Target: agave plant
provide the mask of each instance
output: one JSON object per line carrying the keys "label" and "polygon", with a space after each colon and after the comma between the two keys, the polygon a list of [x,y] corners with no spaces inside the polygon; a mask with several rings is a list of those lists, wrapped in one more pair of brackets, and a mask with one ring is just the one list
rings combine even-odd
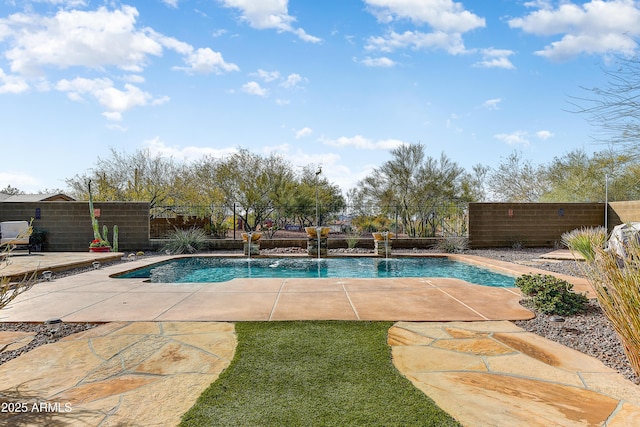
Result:
{"label": "agave plant", "polygon": [[636,374],[640,374],[640,244],[635,238],[623,243],[626,256],[622,258],[618,256],[616,252],[607,250],[603,242],[607,239],[604,230],[582,229],[563,235],[563,240],[570,250],[582,254],[585,258],[584,269],[587,277],[596,294],[599,303],[621,340],[623,347],[632,367]]}

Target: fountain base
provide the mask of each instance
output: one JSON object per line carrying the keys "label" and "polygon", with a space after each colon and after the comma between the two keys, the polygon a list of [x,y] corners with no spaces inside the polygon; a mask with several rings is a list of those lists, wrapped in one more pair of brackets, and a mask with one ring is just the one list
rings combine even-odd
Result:
{"label": "fountain base", "polygon": [[391,241],[382,241],[374,240],[374,252],[377,256],[386,257],[390,256],[392,247],[391,245]]}
{"label": "fountain base", "polygon": [[[308,239],[307,252],[309,256],[314,257],[327,257],[328,251],[328,242],[327,244],[328,239],[326,237],[322,238],[313,237]],[[318,254],[318,249],[320,253]]]}
{"label": "fountain base", "polygon": [[374,242],[374,252],[377,256],[386,257],[390,256],[391,254],[393,233],[389,232],[373,232]]}
{"label": "fountain base", "polygon": [[247,241],[243,242],[243,252],[245,256],[254,255],[260,255],[260,245],[259,241],[252,241],[250,242]]}

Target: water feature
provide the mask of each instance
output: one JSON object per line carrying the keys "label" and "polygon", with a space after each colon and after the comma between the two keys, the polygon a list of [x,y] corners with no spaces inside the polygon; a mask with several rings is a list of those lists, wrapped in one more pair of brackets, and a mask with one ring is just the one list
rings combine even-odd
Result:
{"label": "water feature", "polygon": [[386,231],[382,233],[385,243],[385,258],[388,259],[389,257],[389,232]]}
{"label": "water feature", "polygon": [[260,255],[260,245],[259,240],[261,237],[262,233],[253,231],[242,232],[243,246],[243,253],[247,256],[247,260],[251,261],[252,258],[252,252],[256,252],[253,255]]}
{"label": "water feature", "polygon": [[321,239],[322,227],[318,226],[316,227],[317,243],[317,258],[319,262],[321,258]]}
{"label": "water feature", "polygon": [[238,278],[326,278],[330,277],[341,278],[358,278],[443,277],[457,278],[469,282],[488,286],[513,287],[515,278],[484,268],[462,262],[453,261],[445,257],[406,257],[385,259],[370,257],[348,257],[324,258],[321,263],[315,258],[302,258],[298,257],[286,258],[253,258],[249,264],[246,258],[212,257],[183,257],[159,263],[118,276],[124,278],[149,278],[151,282],[168,283],[201,282],[223,282]]}

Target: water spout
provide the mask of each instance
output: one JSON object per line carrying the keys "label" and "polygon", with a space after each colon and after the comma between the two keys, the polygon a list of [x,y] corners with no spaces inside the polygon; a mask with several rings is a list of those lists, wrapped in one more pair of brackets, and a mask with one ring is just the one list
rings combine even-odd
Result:
{"label": "water spout", "polygon": [[320,261],[321,255],[320,251],[321,245],[321,239],[322,227],[318,227],[320,226],[316,227],[317,243],[317,257],[318,261]]}
{"label": "water spout", "polygon": [[384,237],[385,245],[385,258],[388,259],[389,257],[389,232],[386,232],[386,231],[382,233]]}
{"label": "water spout", "polygon": [[251,259],[251,252],[252,248],[251,247],[253,235],[253,232],[249,231],[247,234],[247,246],[248,260],[250,263]]}

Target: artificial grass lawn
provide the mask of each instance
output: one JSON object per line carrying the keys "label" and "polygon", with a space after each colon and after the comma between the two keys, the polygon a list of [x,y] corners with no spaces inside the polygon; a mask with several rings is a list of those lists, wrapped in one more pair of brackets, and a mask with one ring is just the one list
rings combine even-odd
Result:
{"label": "artificial grass lawn", "polygon": [[199,398],[196,403],[182,418],[181,426],[432,426],[459,426],[457,422],[439,408],[396,370],[391,361],[391,352],[387,342],[387,333],[393,322],[298,321],[294,322],[257,322],[235,323],[238,342],[235,356],[229,367]]}

